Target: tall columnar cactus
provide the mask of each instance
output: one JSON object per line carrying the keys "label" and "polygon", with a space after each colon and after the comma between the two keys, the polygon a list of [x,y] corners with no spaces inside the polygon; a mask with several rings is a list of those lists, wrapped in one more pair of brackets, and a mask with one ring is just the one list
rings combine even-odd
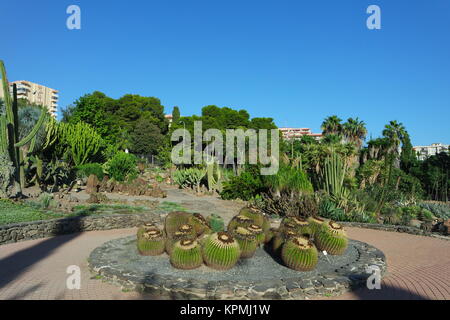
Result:
{"label": "tall columnar cactus", "polygon": [[281,256],[283,261],[286,266],[292,269],[299,271],[309,271],[313,270],[316,266],[318,262],[318,252],[316,248],[313,243],[306,238],[302,237],[296,237],[288,240],[283,246]]}
{"label": "tall columnar cactus", "polygon": [[241,251],[238,243],[229,233],[223,232],[218,232],[220,233],[215,233],[209,236],[207,240],[204,241],[203,250],[203,257],[206,264],[210,267],[214,269],[221,270],[227,270],[232,268],[236,264],[240,257]]}
{"label": "tall columnar cactus", "polygon": [[175,268],[187,270],[194,269],[200,267],[203,263],[201,248],[200,244],[194,240],[182,240],[176,242],[170,255],[170,262]]}
{"label": "tall columnar cactus", "polygon": [[343,185],[346,172],[346,167],[337,153],[333,152],[331,156],[326,159],[321,174],[322,182],[324,190],[330,195],[338,197],[344,192],[344,185]]}
{"label": "tall columnar cactus", "polygon": [[223,177],[221,169],[218,163],[214,161],[209,161],[206,163],[207,171],[207,176],[208,188],[210,192],[215,191],[219,193],[223,190],[222,185],[223,181]]}
{"label": "tall columnar cactus", "polygon": [[25,186],[24,165],[23,152],[20,148],[30,143],[30,149],[33,150],[36,140],[36,135],[48,118],[48,113],[43,111],[35,125],[26,137],[19,141],[18,125],[19,121],[18,116],[18,112],[17,89],[15,83],[13,86],[13,95],[11,98],[4,62],[0,60],[0,69],[2,80],[3,92],[5,108],[5,115],[0,115],[0,131],[1,129],[0,151],[7,151],[8,154],[15,168],[15,182],[18,194]]}
{"label": "tall columnar cactus", "polygon": [[327,251],[330,255],[342,255],[345,251],[348,245],[348,241],[347,236],[342,226],[335,222],[331,221],[322,225],[322,227],[318,233],[315,238],[315,242],[319,250],[323,250]]}

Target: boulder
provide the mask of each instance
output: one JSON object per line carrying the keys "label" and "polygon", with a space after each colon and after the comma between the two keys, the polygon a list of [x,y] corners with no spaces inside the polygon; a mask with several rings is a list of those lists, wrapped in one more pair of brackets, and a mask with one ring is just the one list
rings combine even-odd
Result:
{"label": "boulder", "polygon": [[99,187],[99,192],[108,192],[108,187],[109,177],[105,175],[102,180]]}
{"label": "boulder", "polygon": [[92,204],[97,204],[106,202],[109,200],[107,196],[103,194],[99,193],[92,193],[91,192],[90,197],[86,202]]}
{"label": "boulder", "polygon": [[447,220],[443,222],[443,234],[446,235],[450,235],[450,219],[447,219]]}
{"label": "boulder", "polygon": [[86,192],[89,193],[97,193],[99,189],[100,185],[100,183],[96,175],[91,174],[88,178],[87,184],[86,187]]}

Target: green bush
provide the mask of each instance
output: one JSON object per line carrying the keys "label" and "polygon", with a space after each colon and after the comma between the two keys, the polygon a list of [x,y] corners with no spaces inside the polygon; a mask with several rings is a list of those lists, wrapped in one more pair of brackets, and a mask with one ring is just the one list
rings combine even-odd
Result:
{"label": "green bush", "polygon": [[137,166],[137,158],[132,154],[127,153],[123,152],[118,152],[106,163],[104,167],[110,176],[117,181],[124,181],[127,179],[131,180],[137,177],[138,173]]}
{"label": "green bush", "polygon": [[91,175],[94,174],[100,181],[103,179],[104,175],[103,169],[101,164],[95,163],[89,163],[91,164],[87,164],[81,165],[76,167],[76,174],[77,178],[87,178]]}
{"label": "green bush", "polygon": [[419,204],[420,207],[429,211],[435,216],[438,218],[445,219],[445,220],[450,219],[450,204],[440,203],[424,202]]}
{"label": "green bush", "polygon": [[223,190],[220,194],[223,199],[228,200],[237,199],[241,199],[245,201],[248,201],[255,197],[265,190],[259,171],[259,169],[257,173],[252,170],[242,172],[239,176],[234,176],[230,177],[229,181],[225,181],[223,184]]}

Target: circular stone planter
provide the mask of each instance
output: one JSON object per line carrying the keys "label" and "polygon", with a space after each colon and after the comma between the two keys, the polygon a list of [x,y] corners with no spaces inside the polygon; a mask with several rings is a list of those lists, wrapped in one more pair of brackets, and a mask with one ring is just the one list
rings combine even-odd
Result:
{"label": "circular stone planter", "polygon": [[386,270],[385,256],[381,251],[365,243],[351,240],[345,254],[341,256],[325,256],[320,253],[319,262],[315,270],[308,272],[297,272],[284,266],[263,249],[259,249],[251,259],[240,260],[235,267],[227,271],[216,271],[204,266],[197,269],[188,271],[175,269],[170,264],[169,257],[165,254],[156,257],[140,256],[136,248],[136,237],[132,236],[107,242],[93,251],[89,258],[89,265],[91,270],[97,277],[120,286],[127,290],[134,290],[174,299],[304,299],[308,297],[338,295],[366,284],[367,278],[372,274],[367,271],[368,266],[378,266],[383,276]]}

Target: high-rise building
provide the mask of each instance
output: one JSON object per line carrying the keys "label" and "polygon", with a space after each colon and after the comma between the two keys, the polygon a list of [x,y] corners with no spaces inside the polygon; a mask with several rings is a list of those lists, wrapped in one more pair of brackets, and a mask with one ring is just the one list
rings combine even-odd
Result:
{"label": "high-rise building", "polygon": [[[57,90],[53,89],[29,81],[21,80],[20,81],[9,82],[10,88],[10,92],[12,93],[13,84],[16,84],[17,88],[17,95],[18,99],[26,99],[30,103],[40,105],[46,107],[51,115],[56,118],[56,113],[58,104],[57,103],[59,98]],[[0,88],[0,98],[3,98],[3,88]]]}

